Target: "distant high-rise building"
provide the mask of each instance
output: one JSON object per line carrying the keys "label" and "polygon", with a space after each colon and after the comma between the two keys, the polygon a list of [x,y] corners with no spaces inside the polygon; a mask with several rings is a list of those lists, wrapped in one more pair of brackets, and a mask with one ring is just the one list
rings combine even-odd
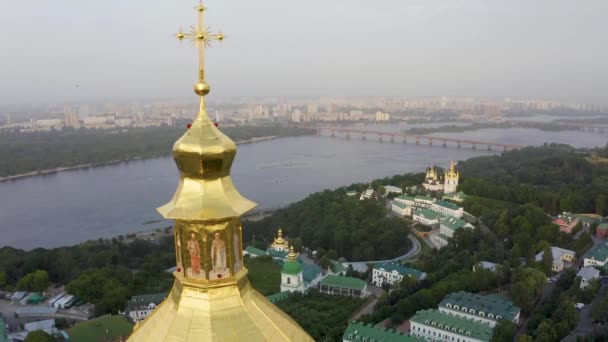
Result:
{"label": "distant high-rise building", "polygon": [[378,121],[389,121],[390,119],[390,114],[379,111],[375,113],[375,120]]}
{"label": "distant high-rise building", "polygon": [[311,114],[315,114],[318,113],[318,105],[316,104],[308,104],[307,107],[307,113]]}

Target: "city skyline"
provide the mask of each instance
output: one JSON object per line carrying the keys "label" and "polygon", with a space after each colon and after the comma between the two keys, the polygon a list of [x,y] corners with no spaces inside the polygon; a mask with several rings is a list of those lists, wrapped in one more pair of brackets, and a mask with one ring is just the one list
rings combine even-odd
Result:
{"label": "city skyline", "polygon": [[[608,5],[600,1],[589,1],[582,6],[564,1],[513,2],[489,5],[481,1],[385,1],[370,7],[359,1],[337,1],[328,6],[319,0],[299,4],[267,0],[255,3],[243,1],[222,2],[206,1],[210,23],[219,22],[228,39],[221,49],[211,49],[208,54],[209,81],[213,89],[209,99],[248,96],[311,97],[326,96],[390,96],[423,97],[430,96],[521,97],[604,103],[601,91],[608,85],[608,71],[603,66],[608,50],[599,43],[608,26],[601,18]],[[191,48],[173,49],[178,44],[173,35],[183,23],[190,23],[191,11],[159,1],[134,1],[123,4],[92,3],[86,6],[72,0],[63,0],[51,3],[8,3],[0,5],[1,13],[12,13],[0,22],[5,63],[0,68],[0,101],[4,104],[74,101],[113,101],[164,98],[187,98],[195,65],[190,58]],[[30,91],[37,88],[44,89],[33,96]],[[186,7],[194,2],[181,0]]]}

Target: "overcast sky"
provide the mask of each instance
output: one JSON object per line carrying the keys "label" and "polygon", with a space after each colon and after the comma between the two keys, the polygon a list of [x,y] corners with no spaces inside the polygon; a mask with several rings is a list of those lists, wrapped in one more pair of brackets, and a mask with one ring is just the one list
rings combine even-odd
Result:
{"label": "overcast sky", "polygon": [[[504,96],[563,99],[607,103],[608,77],[608,1],[513,0],[207,0],[207,23],[214,28],[221,28],[228,37],[225,43],[208,51],[207,72],[213,95],[219,97],[242,96]],[[181,25],[185,28],[196,22],[195,2],[188,0],[21,0],[17,1],[1,0],[0,5],[0,104],[25,103],[32,101],[123,100],[189,98],[196,75],[196,50],[188,43],[179,44],[173,35]]]}

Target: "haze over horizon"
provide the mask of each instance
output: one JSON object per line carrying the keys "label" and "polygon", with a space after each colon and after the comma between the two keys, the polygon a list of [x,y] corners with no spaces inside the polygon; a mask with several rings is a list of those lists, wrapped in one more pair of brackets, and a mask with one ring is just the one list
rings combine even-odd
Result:
{"label": "haze over horizon", "polygon": [[[608,47],[604,42],[608,26],[605,15],[608,11],[608,1],[592,0],[581,3],[558,0],[491,2],[480,0],[385,0],[372,3],[359,0],[312,0],[304,2],[234,0],[230,1],[208,0],[207,24],[224,32],[228,38],[221,47],[215,46],[207,52],[207,75],[212,88],[211,98],[243,96],[456,96],[541,98],[606,103],[605,92],[608,87]],[[196,22],[195,1],[132,0],[127,2],[86,2],[73,0],[6,2],[0,3],[0,42],[2,49],[0,68],[0,105],[42,102],[117,100],[165,98],[190,98],[196,75],[196,52],[189,42],[179,43],[173,35],[181,26],[185,29]]]}

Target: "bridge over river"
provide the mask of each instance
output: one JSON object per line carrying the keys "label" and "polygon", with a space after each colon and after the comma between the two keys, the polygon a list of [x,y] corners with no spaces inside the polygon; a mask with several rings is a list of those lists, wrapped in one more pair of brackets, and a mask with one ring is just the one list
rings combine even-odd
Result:
{"label": "bridge over river", "polygon": [[317,127],[318,134],[323,135],[328,135],[332,137],[342,137],[348,139],[358,137],[362,140],[367,140],[368,136],[374,137],[381,142],[387,141],[393,143],[400,141],[403,143],[407,143],[409,139],[417,145],[425,144],[431,146],[437,144],[443,147],[453,147],[460,148],[464,146],[474,149],[486,147],[488,151],[497,150],[507,151],[510,150],[523,148],[527,145],[511,144],[507,144],[494,142],[470,140],[457,138],[450,138],[431,135],[422,135],[399,133],[346,128],[328,127]]}

